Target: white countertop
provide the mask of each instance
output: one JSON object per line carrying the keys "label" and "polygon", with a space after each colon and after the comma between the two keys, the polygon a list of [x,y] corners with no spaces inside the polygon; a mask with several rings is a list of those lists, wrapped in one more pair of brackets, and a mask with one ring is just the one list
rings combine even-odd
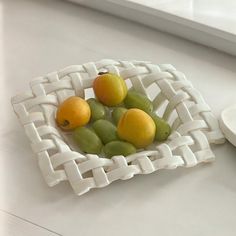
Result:
{"label": "white countertop", "polygon": [[161,10],[180,17],[188,19],[192,21],[207,25],[214,28],[224,31],[226,31],[232,34],[236,34],[236,2],[233,0],[200,0],[156,0],[152,1],[144,0],[130,0],[128,1],[140,4],[144,4],[152,8]]}
{"label": "white countertop", "polygon": [[236,56],[236,2],[232,0],[181,0],[103,0],[67,0],[86,6],[126,19],[143,24],[163,32],[166,32],[192,41],[230,54]]}
{"label": "white countertop", "polygon": [[127,181],[118,181],[105,188],[91,191],[80,197],[74,195],[69,185],[64,183],[52,188],[48,187],[42,178],[34,155],[24,132],[11,108],[10,97],[28,88],[29,81],[33,78],[64,67],[71,64],[79,64],[104,58],[149,60],[158,63],[170,63],[184,73],[201,92],[217,117],[225,107],[236,103],[236,58],[220,52],[133,23],[62,1],[0,0],[0,89],[1,93],[0,106],[3,110],[0,132],[0,229],[4,223],[7,232],[4,236],[12,235],[16,231],[29,235],[114,235],[143,235],[210,236],[234,236],[236,231],[235,217],[236,211],[236,148],[229,143],[212,147],[217,158],[216,162],[187,169],[164,170],[145,176],[137,176]]}

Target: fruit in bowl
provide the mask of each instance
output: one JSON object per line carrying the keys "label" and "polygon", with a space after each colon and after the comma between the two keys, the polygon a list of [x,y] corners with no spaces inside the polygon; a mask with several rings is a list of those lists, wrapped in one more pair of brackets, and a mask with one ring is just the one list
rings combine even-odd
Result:
{"label": "fruit in bowl", "polygon": [[118,130],[118,134],[120,138],[131,143],[136,147],[139,148],[143,148],[149,145],[153,142],[155,135],[156,131],[156,127],[154,122],[152,118],[145,112],[141,110],[136,108],[131,108],[133,109],[130,109],[120,118],[117,129]]}
{"label": "fruit in bowl", "polygon": [[60,128],[61,127],[64,130],[72,130],[76,128],[77,127],[86,125],[89,121],[90,120],[91,112],[90,108],[87,102],[83,99],[77,96],[72,96],[67,99],[61,104],[59,106],[56,113],[56,122]]}
{"label": "fruit in bowl", "polygon": [[73,133],[73,137],[75,141],[78,145],[81,150],[86,153],[96,154],[100,154],[100,153],[102,149],[103,145],[100,139],[93,130],[90,129],[86,127],[79,127],[75,129]]}
{"label": "fruit in bowl", "polygon": [[137,108],[142,110],[148,113],[152,112],[153,110],[153,105],[151,101],[150,101],[148,97],[140,93],[135,91],[136,90],[130,90],[130,92],[129,90],[125,99],[124,98],[124,103],[127,109],[128,108]]}
{"label": "fruit in bowl", "polygon": [[114,108],[112,112],[112,116],[113,122],[117,125],[119,121],[122,116],[128,109],[127,109],[123,107],[117,107],[115,108]]}
{"label": "fruit in bowl", "polygon": [[132,154],[136,153],[136,148],[130,143],[123,141],[113,141],[111,142],[110,142],[104,146],[103,150],[105,154],[108,158],[111,158],[112,156],[119,155],[127,156]]}
{"label": "fruit in bowl", "polygon": [[120,155],[127,156],[136,152],[136,149],[142,149],[147,147],[155,141],[160,142],[165,141],[171,133],[171,129],[168,123],[153,112],[153,105],[151,100],[146,96],[132,89],[128,91],[125,81],[120,76],[109,73],[104,73],[98,75],[93,84],[93,88],[96,98],[90,98],[86,100],[79,97],[73,96],[65,100],[58,108],[56,115],[56,122],[64,131],[73,130],[73,138],[82,152],[100,155],[109,158],[116,155]]}
{"label": "fruit in bowl", "polygon": [[155,140],[161,142],[166,140],[170,134],[171,132],[171,128],[169,124],[163,119],[158,116],[154,113],[151,113],[150,115],[152,118],[156,126],[156,129]]}
{"label": "fruit in bowl", "polygon": [[117,129],[115,125],[111,122],[107,120],[101,119],[99,120],[98,120],[92,124],[92,127],[97,135],[98,135],[104,144],[106,144],[112,141],[118,140]]}
{"label": "fruit in bowl", "polygon": [[86,101],[88,102],[91,112],[91,121],[95,121],[100,119],[104,119],[106,115],[106,109],[103,105],[94,98],[91,98]]}
{"label": "fruit in bowl", "polygon": [[123,102],[124,98],[126,97],[127,91],[127,86],[123,78],[115,74],[109,73],[104,73],[100,75],[94,80],[93,87],[94,92],[98,100],[105,105],[111,107],[111,106],[115,106]]}

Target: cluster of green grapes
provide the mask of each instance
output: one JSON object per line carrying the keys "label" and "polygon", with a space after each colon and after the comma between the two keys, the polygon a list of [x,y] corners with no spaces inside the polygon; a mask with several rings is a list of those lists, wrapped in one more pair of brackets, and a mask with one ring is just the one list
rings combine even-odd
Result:
{"label": "cluster of green grapes", "polygon": [[97,154],[103,154],[105,157],[110,158],[115,155],[121,155],[126,156],[134,153],[137,151],[137,147],[133,144],[124,140],[120,139],[117,128],[118,124],[121,120],[121,119],[129,109],[135,108],[143,111],[149,115],[155,123],[156,129],[154,140],[160,142],[165,141],[171,133],[171,129],[168,123],[164,120],[156,115],[153,111],[153,105],[151,101],[144,95],[133,90],[129,90],[122,104],[117,107],[109,107],[105,106],[95,98],[91,98],[87,100],[91,111],[91,115],[89,124],[90,125],[76,128],[73,132],[73,137],[76,142],[81,150],[86,153]]}

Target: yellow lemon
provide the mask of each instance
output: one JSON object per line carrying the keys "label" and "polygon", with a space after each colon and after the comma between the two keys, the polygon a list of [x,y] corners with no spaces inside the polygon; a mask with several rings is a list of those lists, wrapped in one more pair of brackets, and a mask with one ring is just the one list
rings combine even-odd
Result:
{"label": "yellow lemon", "polygon": [[134,109],[130,109],[120,118],[117,129],[118,135],[121,139],[122,139],[129,142],[138,148],[143,148],[147,146],[153,142],[155,135],[156,127],[154,122],[152,118],[145,112],[139,109],[133,108]]}
{"label": "yellow lemon", "polygon": [[83,99],[77,96],[72,96],[67,99],[58,107],[56,115],[56,121],[59,127],[60,126],[62,129],[67,130],[71,130],[77,127],[85,125],[89,122],[91,114],[90,108],[87,102]]}
{"label": "yellow lemon", "polygon": [[123,101],[127,94],[127,87],[125,82],[124,79],[119,76],[115,74],[109,73],[105,73],[101,75],[100,75],[94,80],[93,87],[94,92],[96,96],[100,102],[107,106],[115,106],[119,104]]}

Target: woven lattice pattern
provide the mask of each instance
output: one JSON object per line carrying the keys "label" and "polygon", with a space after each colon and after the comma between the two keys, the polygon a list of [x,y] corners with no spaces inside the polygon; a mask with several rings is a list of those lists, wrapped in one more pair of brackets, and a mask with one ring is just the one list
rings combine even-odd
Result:
{"label": "woven lattice pattern", "polygon": [[[209,107],[205,102],[200,94],[185,77],[183,73],[179,72],[172,65],[156,65],[148,62],[132,61],[100,60],[99,62],[70,66],[62,70],[37,78],[30,83],[31,91],[14,97],[12,101],[13,108],[25,130],[33,150],[37,155],[39,166],[48,185],[53,186],[64,180],[68,180],[76,194],[80,195],[94,188],[103,187],[118,179],[126,180],[137,174],[148,174],[160,169],[173,169],[179,166],[190,167],[202,162],[208,162],[214,160],[214,155],[210,147],[209,143],[224,143],[224,138],[219,128],[218,124]],[[119,74],[126,80],[128,85],[147,96],[153,101],[155,112],[169,122],[172,127],[173,131],[168,140],[161,144],[155,143],[147,149],[127,157],[115,156],[111,159],[102,158],[96,155],[84,154],[77,151],[70,139],[70,135],[62,133],[55,123],[55,113],[57,106],[69,96],[76,95],[86,98],[91,91],[92,83],[100,71],[107,71]]]}

